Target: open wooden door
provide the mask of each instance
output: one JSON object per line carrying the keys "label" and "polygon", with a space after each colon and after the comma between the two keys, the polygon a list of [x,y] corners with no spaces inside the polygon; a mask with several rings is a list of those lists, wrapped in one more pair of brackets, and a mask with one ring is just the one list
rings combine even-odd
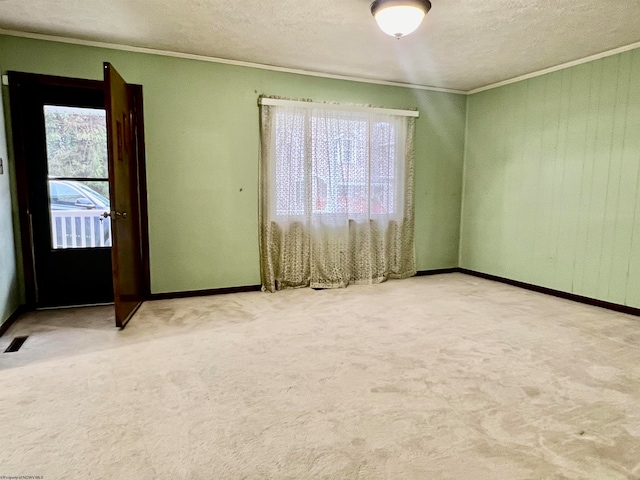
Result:
{"label": "open wooden door", "polygon": [[127,84],[113,67],[108,63],[104,63],[105,108],[107,115],[110,197],[113,242],[111,251],[112,259],[116,326],[122,328],[131,318],[147,295],[148,285],[145,270],[143,239],[146,235],[146,205],[145,180],[143,174],[144,157],[139,148],[141,132],[141,126],[138,121],[141,117],[140,107],[141,101],[137,100],[135,86]]}

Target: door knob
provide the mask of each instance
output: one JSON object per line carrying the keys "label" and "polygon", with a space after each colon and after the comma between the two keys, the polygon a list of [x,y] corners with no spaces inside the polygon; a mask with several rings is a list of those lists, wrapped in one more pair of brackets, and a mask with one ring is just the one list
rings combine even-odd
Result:
{"label": "door knob", "polygon": [[109,217],[114,218],[127,218],[127,212],[109,211],[111,212],[103,212],[100,216],[100,220],[102,220]]}

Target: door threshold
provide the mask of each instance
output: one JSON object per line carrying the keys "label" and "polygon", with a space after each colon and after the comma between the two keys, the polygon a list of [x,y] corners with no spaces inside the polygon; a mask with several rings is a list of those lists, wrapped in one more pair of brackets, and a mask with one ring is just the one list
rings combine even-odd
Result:
{"label": "door threshold", "polygon": [[61,309],[78,308],[86,307],[107,306],[112,306],[115,304],[112,302],[105,303],[96,303],[76,305],[57,306],[49,307],[38,307],[35,309],[36,311],[55,310]]}

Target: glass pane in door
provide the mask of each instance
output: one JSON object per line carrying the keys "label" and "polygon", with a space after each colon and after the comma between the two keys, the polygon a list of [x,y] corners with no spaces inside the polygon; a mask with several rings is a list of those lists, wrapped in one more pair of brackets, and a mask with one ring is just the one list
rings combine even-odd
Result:
{"label": "glass pane in door", "polygon": [[111,247],[111,227],[110,218],[104,215],[110,211],[109,196],[106,116],[105,109],[83,108],[53,105],[44,105],[44,111],[48,174],[49,206],[51,218],[51,244],[53,249]]}

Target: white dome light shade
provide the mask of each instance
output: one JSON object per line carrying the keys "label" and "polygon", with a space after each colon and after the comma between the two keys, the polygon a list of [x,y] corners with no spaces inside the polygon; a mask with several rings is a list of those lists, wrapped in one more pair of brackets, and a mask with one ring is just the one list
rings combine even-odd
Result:
{"label": "white dome light shade", "polygon": [[375,16],[376,21],[381,30],[385,33],[391,36],[399,37],[410,34],[418,28],[422,21],[425,15],[423,11],[416,7],[410,6],[393,6],[379,10]]}
{"label": "white dome light shade", "polygon": [[424,17],[431,7],[430,1],[424,0],[420,1],[412,0],[376,0],[371,5],[371,11],[378,25],[383,32],[391,36],[398,38],[409,34],[416,30],[420,25]]}

